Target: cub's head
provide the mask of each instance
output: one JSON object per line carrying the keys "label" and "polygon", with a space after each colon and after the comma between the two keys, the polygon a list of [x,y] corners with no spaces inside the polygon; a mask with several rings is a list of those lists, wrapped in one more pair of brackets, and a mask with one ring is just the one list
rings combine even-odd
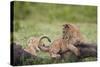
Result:
{"label": "cub's head", "polygon": [[79,30],[80,29],[76,28],[78,27],[73,24],[64,24],[63,27],[62,31],[63,29],[62,33],[63,31],[63,38],[68,38],[74,36],[72,35],[76,35]]}
{"label": "cub's head", "polygon": [[70,28],[70,24],[64,24],[63,27],[63,34],[68,32]]}

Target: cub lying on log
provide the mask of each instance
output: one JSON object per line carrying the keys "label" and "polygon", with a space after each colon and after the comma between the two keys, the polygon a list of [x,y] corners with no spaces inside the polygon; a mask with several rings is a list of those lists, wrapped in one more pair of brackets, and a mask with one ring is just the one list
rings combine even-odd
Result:
{"label": "cub lying on log", "polygon": [[30,53],[34,56],[37,56],[37,52],[40,51],[39,45],[40,46],[45,46],[44,42],[41,41],[44,39],[44,38],[48,40],[50,42],[51,42],[50,38],[47,36],[43,36],[39,37],[32,37],[28,39],[28,41],[27,46],[28,44],[27,48],[23,49],[26,51]]}

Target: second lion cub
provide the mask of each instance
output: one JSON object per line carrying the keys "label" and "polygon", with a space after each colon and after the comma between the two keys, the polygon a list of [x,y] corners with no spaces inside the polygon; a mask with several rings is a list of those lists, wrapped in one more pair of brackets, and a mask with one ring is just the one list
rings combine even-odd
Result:
{"label": "second lion cub", "polygon": [[30,53],[34,56],[37,56],[37,52],[40,51],[40,47],[42,46],[42,47],[46,45],[42,42],[42,39],[46,38],[49,42],[51,42],[50,38],[46,36],[43,36],[39,37],[33,37],[29,38],[28,43],[27,41],[28,47],[25,49],[24,50]]}

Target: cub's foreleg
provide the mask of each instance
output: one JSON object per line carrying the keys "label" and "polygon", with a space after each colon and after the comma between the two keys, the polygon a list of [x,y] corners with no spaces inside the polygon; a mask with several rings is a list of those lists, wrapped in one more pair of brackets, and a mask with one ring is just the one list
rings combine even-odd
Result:
{"label": "cub's foreleg", "polygon": [[73,52],[76,56],[80,56],[80,52],[78,48],[71,44],[68,44],[67,47],[69,50]]}
{"label": "cub's foreleg", "polygon": [[59,53],[58,55],[58,53],[60,49],[52,48],[49,52],[51,57],[54,58],[60,58],[61,57]]}

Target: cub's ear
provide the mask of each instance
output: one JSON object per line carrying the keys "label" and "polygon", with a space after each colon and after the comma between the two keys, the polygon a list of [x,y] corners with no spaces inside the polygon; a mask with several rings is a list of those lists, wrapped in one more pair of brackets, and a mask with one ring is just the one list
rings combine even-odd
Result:
{"label": "cub's ear", "polygon": [[66,24],[62,25],[64,28],[69,28],[70,26],[70,24]]}

